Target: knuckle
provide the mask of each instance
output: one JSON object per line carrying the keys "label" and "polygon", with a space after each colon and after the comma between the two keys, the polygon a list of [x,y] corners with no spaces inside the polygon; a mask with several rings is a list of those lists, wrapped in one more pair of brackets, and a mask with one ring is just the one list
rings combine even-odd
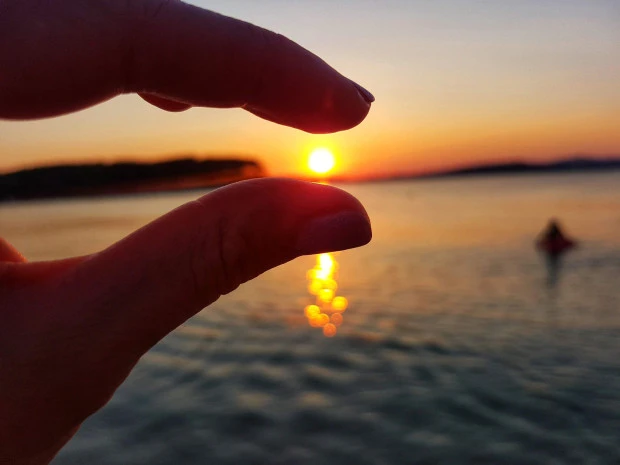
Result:
{"label": "knuckle", "polygon": [[143,52],[145,45],[150,43],[152,39],[153,22],[164,14],[174,4],[181,0],[126,0],[125,8],[127,21],[125,28],[122,62],[123,74],[123,91],[127,93],[144,91],[145,78],[149,73],[148,59]]}
{"label": "knuckle", "polygon": [[288,39],[281,35],[260,27],[248,23],[244,23],[251,40],[248,42],[254,44],[256,51],[253,56],[258,61],[245,69],[253,74],[246,80],[249,84],[244,101],[246,106],[264,100],[268,85],[272,78],[283,71],[277,66],[280,61],[277,57],[280,51]]}
{"label": "knuckle", "polygon": [[219,222],[216,230],[217,240],[217,250],[215,251],[217,267],[215,271],[215,278],[218,285],[216,287],[220,295],[228,294],[234,290],[247,279],[247,256],[250,252],[250,245],[242,229],[235,224],[231,224],[231,220],[223,217]]}
{"label": "knuckle", "polygon": [[159,17],[162,12],[171,4],[176,2],[178,0],[143,0],[141,9],[143,17],[149,19],[153,19]]}
{"label": "knuckle", "polygon": [[151,19],[157,18],[167,7],[174,3],[180,2],[180,0],[125,0],[124,7],[131,17],[138,20]]}
{"label": "knuckle", "polygon": [[[231,292],[248,279],[248,262],[246,258],[250,250],[250,244],[247,237],[239,226],[237,218],[232,218],[226,215],[222,215],[214,222],[210,222],[197,230],[196,244],[195,251],[190,254],[191,260],[189,268],[195,293],[201,301],[206,301],[210,303],[220,296]],[[199,201],[195,202],[201,209],[207,208]]]}

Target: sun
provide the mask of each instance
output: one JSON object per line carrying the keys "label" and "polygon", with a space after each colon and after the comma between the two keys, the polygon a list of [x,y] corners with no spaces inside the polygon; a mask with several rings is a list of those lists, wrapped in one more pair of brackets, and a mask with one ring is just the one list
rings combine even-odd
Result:
{"label": "sun", "polygon": [[325,174],[329,172],[334,168],[335,164],[335,158],[333,154],[329,149],[325,148],[317,148],[311,152],[308,161],[308,165],[310,170],[318,174]]}

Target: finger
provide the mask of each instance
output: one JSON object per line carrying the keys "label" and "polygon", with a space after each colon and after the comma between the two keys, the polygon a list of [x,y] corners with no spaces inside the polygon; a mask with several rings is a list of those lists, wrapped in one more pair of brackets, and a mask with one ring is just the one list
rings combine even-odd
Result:
{"label": "finger", "polygon": [[187,104],[165,98],[161,97],[157,95],[145,93],[139,93],[140,97],[149,103],[161,109],[171,112],[181,112],[192,108],[192,106]]}
{"label": "finger", "polygon": [[156,91],[162,94],[196,106],[242,107],[276,122],[314,132],[348,129],[362,121],[369,109],[369,104],[354,83],[337,72],[322,60],[285,37],[247,23],[179,2],[169,2],[156,16],[144,22],[144,33],[136,45],[135,84],[138,90]]}
{"label": "finger", "polygon": [[0,237],[0,293],[2,293],[3,283],[7,278],[14,267],[14,264],[25,263],[26,259],[7,241]]}
{"label": "finger", "polygon": [[61,8],[55,2],[10,2],[0,17],[0,56],[5,64],[0,80],[0,118],[32,118],[56,115],[92,105],[124,92],[148,93],[191,106],[241,107],[272,121],[316,133],[348,129],[360,123],[368,113],[372,96],[308,51],[284,37],[249,24],[173,0],[142,0],[135,2],[63,2]]}
{"label": "finger", "polygon": [[145,227],[101,253],[56,263],[15,265],[11,280],[18,284],[17,291],[7,295],[8,327],[21,349],[16,362],[8,367],[29,389],[4,392],[14,423],[9,423],[8,442],[17,456],[22,453],[45,454],[49,458],[62,446],[84,419],[105,404],[129,373],[142,354],[169,332],[221,295],[263,272],[296,256],[361,246],[372,238],[369,221],[361,204],[348,194],[333,187],[284,179],[261,179],[230,185],[183,206]]}
{"label": "finger", "polygon": [[135,360],[166,334],[222,295],[231,291],[244,282],[297,256],[356,247],[367,243],[371,237],[369,220],[361,204],[350,195],[334,187],[283,179],[263,179],[237,183],[218,190],[172,212],[104,251],[82,262],[64,279],[65,287],[61,300],[73,303],[77,327],[82,327],[89,343],[105,352],[115,351]]}
{"label": "finger", "polygon": [[27,261],[20,252],[16,249],[7,241],[0,237],[0,263],[4,262],[13,263],[22,263]]}

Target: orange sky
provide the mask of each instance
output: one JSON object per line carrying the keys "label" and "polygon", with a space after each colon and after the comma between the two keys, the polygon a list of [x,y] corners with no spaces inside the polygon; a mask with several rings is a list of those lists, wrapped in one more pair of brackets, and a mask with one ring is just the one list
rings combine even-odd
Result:
{"label": "orange sky", "polygon": [[193,109],[177,115],[157,110],[135,96],[124,96],[77,114],[33,122],[0,122],[0,171],[19,166],[73,160],[153,159],[179,154],[236,154],[258,158],[272,175],[304,174],[307,153],[318,145],[332,148],[338,157],[337,175],[368,175],[402,171],[424,171],[491,160],[542,160],[575,153],[620,154],[620,4],[615,0],[532,0],[496,2],[485,0],[394,0],[379,2],[373,0],[307,1],[262,0],[218,0],[191,2],[279,31],[323,57],[331,65],[369,89],[377,99],[366,122],[351,131],[327,136],[312,135],[268,123],[240,110]]}

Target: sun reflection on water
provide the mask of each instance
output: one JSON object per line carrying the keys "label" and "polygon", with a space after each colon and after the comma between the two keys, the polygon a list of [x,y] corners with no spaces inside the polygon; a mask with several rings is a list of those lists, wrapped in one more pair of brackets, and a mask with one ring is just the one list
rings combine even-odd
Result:
{"label": "sun reflection on water", "polygon": [[343,321],[342,313],[347,309],[348,302],[345,297],[337,295],[338,285],[337,281],[339,266],[334,253],[323,253],[316,256],[316,265],[305,274],[308,282],[308,292],[315,297],[315,303],[305,307],[304,312],[309,324],[313,327],[322,328],[323,334],[327,337],[332,337],[336,335],[337,331],[337,327],[341,325]]}

